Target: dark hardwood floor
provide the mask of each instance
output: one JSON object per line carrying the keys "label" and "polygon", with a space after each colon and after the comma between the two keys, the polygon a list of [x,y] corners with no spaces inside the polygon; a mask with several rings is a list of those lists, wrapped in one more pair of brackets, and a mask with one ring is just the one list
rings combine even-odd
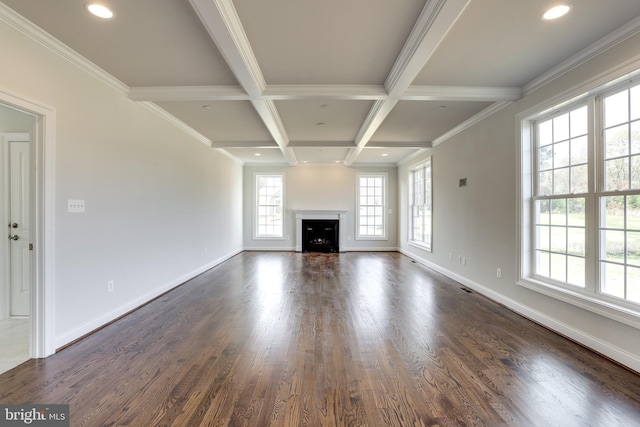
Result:
{"label": "dark hardwood floor", "polygon": [[640,426],[640,377],[629,371],[501,307],[397,253],[304,254],[244,252],[112,324],[44,360],[31,360],[0,376],[0,403],[70,403],[71,426],[198,426],[203,425],[306,426]]}

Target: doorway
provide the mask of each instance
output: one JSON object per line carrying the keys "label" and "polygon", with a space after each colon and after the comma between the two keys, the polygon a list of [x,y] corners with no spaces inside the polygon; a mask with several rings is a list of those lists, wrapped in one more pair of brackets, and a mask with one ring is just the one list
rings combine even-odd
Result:
{"label": "doorway", "polygon": [[[55,204],[55,138],[56,114],[54,109],[0,88],[0,218],[4,223],[0,225],[5,233],[0,234],[0,322],[9,321],[0,326],[0,348],[4,348],[6,343],[26,339],[26,358],[43,358],[55,353],[56,346],[53,335],[53,322],[55,318],[55,307],[53,303],[55,254],[55,235],[53,231]],[[4,369],[0,363],[0,372]]]}
{"label": "doorway", "polygon": [[6,227],[4,237],[0,242],[0,287],[0,373],[8,370],[29,359],[31,355],[30,342],[30,323],[32,278],[31,231],[33,220],[31,213],[32,188],[30,184],[32,165],[30,134],[35,124],[35,117],[0,104],[0,164],[2,172],[0,176],[0,195],[1,217]]}

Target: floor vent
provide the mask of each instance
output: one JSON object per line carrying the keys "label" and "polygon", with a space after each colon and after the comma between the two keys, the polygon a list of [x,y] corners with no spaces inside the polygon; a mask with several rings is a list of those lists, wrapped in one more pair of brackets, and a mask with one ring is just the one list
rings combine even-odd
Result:
{"label": "floor vent", "polygon": [[473,293],[473,291],[471,289],[464,287],[460,289],[467,293]]}

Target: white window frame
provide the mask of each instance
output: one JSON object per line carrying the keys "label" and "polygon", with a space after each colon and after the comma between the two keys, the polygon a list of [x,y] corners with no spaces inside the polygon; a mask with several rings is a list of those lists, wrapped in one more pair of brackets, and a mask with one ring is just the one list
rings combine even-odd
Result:
{"label": "white window frame", "polygon": [[[422,162],[410,169],[408,179],[409,185],[408,222],[409,226],[408,233],[408,242],[409,244],[431,252],[433,241],[433,197],[432,193],[433,187],[433,174],[432,157],[430,156]],[[427,218],[431,218],[427,226],[423,223],[422,227],[426,232],[427,238],[419,239],[414,239],[414,210],[419,206],[423,206],[424,212],[423,221]],[[419,205],[414,204],[416,197],[414,185],[414,176],[417,171],[422,171],[423,174],[422,203]]]}
{"label": "white window frame", "polygon": [[[388,174],[385,172],[359,172],[356,177],[356,234],[356,240],[388,240],[387,223],[388,223],[387,214],[387,200]],[[365,207],[372,209],[377,208],[375,207],[381,208],[381,215],[380,215],[382,223],[382,234],[380,235],[361,234],[361,224],[363,220],[361,213],[361,209]],[[361,178],[382,178],[382,193],[380,203],[376,203],[372,205],[366,204],[362,204],[362,198],[367,196],[362,194]]]}
{"label": "white window frame", "polygon": [[[254,227],[253,238],[257,240],[284,240],[285,218],[284,212],[285,200],[285,173],[254,173],[254,194],[253,215],[254,219],[253,221]],[[276,177],[281,179],[281,194],[282,192],[280,210],[281,226],[278,233],[270,234],[263,234],[259,233],[259,223],[260,217],[259,212],[260,208],[259,181],[262,178],[268,178],[271,177]]]}
{"label": "white window frame", "polygon": [[[517,284],[524,287],[640,329],[640,304],[607,295],[600,291],[600,258],[599,239],[601,216],[599,199],[613,193],[604,191],[604,175],[601,165],[604,161],[603,124],[601,102],[599,98],[638,84],[640,73],[640,60],[634,61],[540,104],[524,111],[516,116],[517,134],[520,161],[518,165],[518,243],[519,251],[517,271],[518,277]],[[535,196],[534,187],[536,180],[534,126],[537,119],[552,116],[555,112],[586,104],[589,109],[589,189],[586,195],[586,282],[584,288],[566,285],[538,277],[534,273],[534,256],[535,236],[533,232],[535,217],[532,200]],[[639,194],[637,190],[620,191],[620,195]]]}

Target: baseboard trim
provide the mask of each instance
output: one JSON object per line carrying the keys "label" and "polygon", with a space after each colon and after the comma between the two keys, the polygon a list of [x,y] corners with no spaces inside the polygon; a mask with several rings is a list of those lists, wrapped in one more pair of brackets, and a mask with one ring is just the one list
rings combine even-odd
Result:
{"label": "baseboard trim", "polygon": [[73,330],[63,334],[57,337],[54,342],[55,351],[57,352],[121,318],[145,305],[199,275],[242,252],[242,249],[238,249],[179,277],[117,308]]}
{"label": "baseboard trim", "polygon": [[399,248],[399,252],[427,267],[467,287],[512,311],[540,325],[621,365],[636,372],[640,372],[640,357],[572,326],[567,324],[500,294],[476,282],[404,250]]}

